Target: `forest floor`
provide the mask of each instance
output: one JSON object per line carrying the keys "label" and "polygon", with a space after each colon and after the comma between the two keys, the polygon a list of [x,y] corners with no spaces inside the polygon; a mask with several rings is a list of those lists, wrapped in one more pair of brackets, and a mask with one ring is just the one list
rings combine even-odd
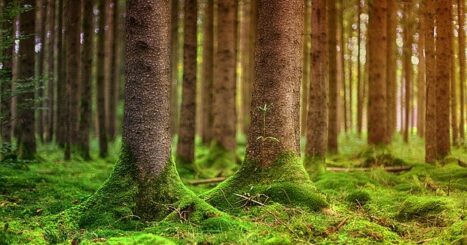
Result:
{"label": "forest floor", "polygon": [[[467,151],[463,149],[454,149],[451,156],[443,164],[431,165],[423,163],[423,141],[413,137],[409,146],[398,139],[383,153],[366,149],[365,142],[354,136],[343,136],[340,140],[340,155],[328,156],[327,167],[333,167],[332,171],[309,170],[314,183],[330,204],[330,208],[325,212],[313,212],[302,208],[285,206],[262,199],[257,202],[245,202],[245,208],[234,216],[232,225],[225,223],[194,224],[187,222],[166,221],[155,223],[143,224],[136,230],[125,230],[110,224],[104,227],[83,230],[63,244],[94,244],[247,244],[373,244],[377,243],[396,244],[467,244]],[[46,244],[50,242],[42,223],[44,218],[61,212],[82,202],[98,188],[109,175],[118,156],[119,143],[115,143],[107,160],[100,159],[87,162],[78,159],[68,162],[61,161],[62,153],[57,147],[48,145],[40,147],[41,162],[27,163],[14,161],[0,163],[0,244]],[[231,175],[237,166],[227,161],[203,145],[197,148],[198,169],[203,169],[202,174],[190,174],[180,170],[181,177],[194,192],[201,193],[214,187],[216,183],[189,185],[194,180]],[[364,167],[373,167],[368,171],[335,172],[340,167],[354,169]],[[383,166],[411,168],[396,173],[386,171]],[[245,145],[238,148],[237,156],[242,158]],[[212,159],[221,159],[212,165]],[[245,196],[249,193],[238,193]]]}

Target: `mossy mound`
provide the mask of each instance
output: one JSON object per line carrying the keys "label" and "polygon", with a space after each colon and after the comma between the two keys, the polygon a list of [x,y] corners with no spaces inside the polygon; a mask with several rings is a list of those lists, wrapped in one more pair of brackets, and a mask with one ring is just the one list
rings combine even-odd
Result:
{"label": "mossy mound", "polygon": [[175,245],[176,243],[168,239],[155,235],[146,233],[144,234],[134,235],[127,237],[115,237],[108,240],[105,244],[114,245],[150,245],[154,244],[163,245]]}
{"label": "mossy mound", "polygon": [[348,196],[347,194],[346,200],[349,204],[363,206],[368,202],[372,199],[371,198],[368,192],[364,191],[353,191],[355,192],[351,192]]}
{"label": "mossy mound", "polygon": [[374,167],[395,166],[401,166],[406,165],[405,161],[399,158],[397,158],[386,149],[382,148],[373,148],[375,147],[364,150],[357,155],[358,158],[363,158],[363,162],[358,166],[361,167]]}
{"label": "mossy mound", "polygon": [[300,160],[295,154],[288,153],[281,156],[269,168],[262,168],[251,162],[245,162],[239,171],[213,189],[202,195],[204,199],[215,207],[228,212],[235,212],[242,208],[250,206],[261,206],[265,205],[270,201],[276,202],[293,206],[297,205],[312,210],[317,211],[328,206],[328,204],[313,185]]}
{"label": "mossy mound", "polygon": [[415,220],[424,223],[438,224],[442,219],[442,212],[447,209],[447,205],[442,201],[438,199],[432,198],[408,197],[403,203],[396,217],[399,220],[404,221]]}

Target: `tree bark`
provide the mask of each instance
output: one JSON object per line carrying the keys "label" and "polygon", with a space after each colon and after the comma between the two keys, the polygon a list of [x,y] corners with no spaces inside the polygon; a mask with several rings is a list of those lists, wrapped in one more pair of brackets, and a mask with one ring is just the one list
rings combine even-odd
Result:
{"label": "tree bark", "polygon": [[203,94],[202,113],[203,111],[202,124],[202,140],[205,144],[209,143],[212,139],[212,109],[213,107],[212,102],[213,96],[212,92],[213,80],[213,74],[214,70],[213,67],[214,39],[214,0],[207,0],[205,6],[204,12],[203,33],[203,41],[202,76],[202,80],[203,88],[201,92]]}
{"label": "tree bark", "polygon": [[369,16],[368,39],[369,48],[368,52],[369,56],[369,85],[368,118],[368,143],[372,145],[385,145],[388,143],[388,139],[386,131],[387,125],[386,74],[386,66],[387,62],[386,58],[387,50],[387,0],[369,1]]}
{"label": "tree bark", "polygon": [[340,133],[342,128],[344,129],[344,133],[347,133],[348,129],[348,116],[346,108],[348,101],[346,90],[347,90],[346,86],[345,65],[345,57],[346,49],[345,44],[345,39],[344,8],[344,4],[342,0],[339,0],[337,6],[338,6],[337,11],[337,43],[338,47],[337,56],[337,94],[338,100],[337,118],[338,130],[337,136]]}
{"label": "tree bark", "polygon": [[450,37],[451,30],[451,26],[449,23],[452,21],[451,16],[452,2],[449,0],[438,0],[436,3],[436,24],[437,22],[436,31],[436,80],[437,84],[436,95],[436,107],[437,127],[436,131],[437,145],[437,155],[438,159],[442,159],[450,153],[450,123],[449,125],[450,115],[449,111],[450,103],[450,77],[452,57]]}
{"label": "tree bark", "polygon": [[309,95],[311,72],[311,50],[311,31],[312,25],[311,21],[312,17],[311,18],[312,11],[311,0],[304,0],[305,4],[305,27],[304,31],[305,35],[303,50],[303,73],[301,85],[301,94],[300,98],[301,100],[300,125],[301,131],[300,129],[301,135],[306,137],[307,133],[307,121],[309,102]]}
{"label": "tree bark", "polygon": [[108,0],[100,0],[98,3],[99,14],[98,27],[99,30],[97,36],[98,41],[97,50],[97,71],[96,104],[96,110],[98,117],[98,127],[99,149],[99,153],[100,157],[106,157],[108,153],[108,139],[106,123],[106,115],[107,115],[105,99],[106,95],[105,90],[105,77],[106,79],[105,70],[105,43],[106,8],[106,4]]}
{"label": "tree bark", "polygon": [[328,39],[329,43],[328,48],[329,56],[328,62],[329,66],[328,70],[329,76],[329,96],[329,100],[328,127],[328,151],[332,153],[338,153],[338,142],[337,142],[339,126],[338,123],[338,92],[337,63],[337,36],[336,1],[328,1],[328,35]]}
{"label": "tree bark", "polygon": [[362,5],[361,0],[356,0],[358,1],[357,12],[358,15],[357,20],[357,50],[358,48],[357,55],[357,132],[359,136],[361,136],[363,125],[363,86],[364,82],[362,78],[361,58],[362,38],[361,28],[362,22],[361,23]]}
{"label": "tree bark", "polygon": [[404,5],[403,13],[404,19],[403,42],[403,63],[405,86],[405,106],[405,126],[403,134],[403,141],[408,144],[411,127],[410,123],[412,103],[412,81],[413,77],[412,62],[412,46],[413,42],[412,25],[412,16],[411,12],[413,11],[412,3],[408,0]]}
{"label": "tree bark", "polygon": [[37,96],[38,94],[37,107],[39,108],[37,112],[37,134],[40,141],[43,142],[44,140],[44,115],[43,104],[42,102],[45,98],[45,87],[46,65],[46,52],[45,47],[47,36],[46,37],[47,16],[48,0],[41,0],[35,3],[38,4],[38,8],[35,10],[39,13],[36,17],[37,26],[36,27],[36,37],[40,44],[40,49],[37,53],[36,58],[37,65],[38,67],[36,77],[38,87]]}
{"label": "tree bark", "polygon": [[58,0],[57,33],[57,93],[56,91],[57,97],[57,120],[56,125],[57,131],[56,135],[57,143],[64,148],[65,144],[65,139],[66,111],[66,102],[65,69],[64,61],[66,56],[65,53],[63,29],[64,21],[64,0]]}
{"label": "tree bark", "polygon": [[215,57],[214,69],[213,96],[213,140],[222,148],[233,153],[236,147],[236,111],[235,103],[236,85],[235,76],[236,58],[235,54],[236,46],[236,26],[235,22],[236,18],[236,1],[232,0],[218,0],[218,17],[217,47]]}
{"label": "tree bark", "polygon": [[[2,64],[3,64],[2,71],[3,78],[1,82],[1,95],[0,112],[3,118],[0,122],[1,124],[1,139],[2,144],[6,144],[11,143],[12,133],[12,92],[13,70],[14,45],[13,41],[8,42],[9,40],[4,36],[2,39],[2,44],[5,48],[4,50]],[[4,10],[14,3],[13,0],[4,0],[3,3],[2,19],[3,23],[2,29],[5,31],[5,35],[11,35],[9,38],[15,38],[14,25],[14,19],[8,19],[7,12]]]}
{"label": "tree bark", "polygon": [[47,60],[46,64],[45,64],[47,72],[47,97],[44,103],[44,108],[48,108],[47,109],[44,114],[45,140],[47,142],[52,142],[54,133],[55,109],[54,111],[55,103],[55,83],[56,77],[55,70],[55,40],[56,32],[55,27],[56,27],[55,23],[56,15],[55,16],[56,8],[56,0],[48,0],[47,23],[46,29],[47,27],[48,36],[46,44]]}
{"label": "tree bark", "polygon": [[396,44],[397,26],[397,9],[398,11],[397,1],[388,1],[388,8],[387,12],[388,16],[387,33],[387,96],[387,133],[388,141],[392,139],[396,130],[397,120],[397,83],[396,79],[397,63],[397,48]]}
{"label": "tree bark", "polygon": [[34,38],[35,30],[35,15],[34,6],[37,7],[34,0],[24,0],[20,2],[21,6],[27,9],[27,10],[19,15],[19,30],[22,37],[19,42],[18,55],[18,72],[17,83],[24,87],[25,91],[22,91],[17,97],[17,113],[18,143],[18,157],[21,159],[30,160],[35,158],[36,151],[35,128],[35,107],[34,102],[35,98],[34,93],[34,74],[35,42]]}
{"label": "tree bark", "polygon": [[170,115],[171,119],[171,127],[170,127],[172,138],[178,131],[179,113],[178,84],[179,62],[181,54],[182,49],[180,47],[180,33],[179,29],[180,21],[180,0],[172,0],[171,3],[171,83],[171,111]]}
{"label": "tree bark", "polygon": [[458,43],[459,45],[458,50],[460,74],[459,95],[460,93],[460,109],[459,128],[460,138],[462,142],[465,142],[465,119],[466,121],[465,112],[465,102],[466,104],[465,95],[465,86],[466,82],[465,67],[465,62],[466,58],[465,53],[465,32],[464,27],[465,23],[464,10],[464,1],[458,0],[458,18],[459,28]]}
{"label": "tree bark", "polygon": [[426,75],[425,48],[425,42],[426,22],[425,17],[423,11],[423,7],[419,6],[420,19],[419,22],[420,30],[419,28],[418,51],[418,55],[419,61],[418,68],[417,99],[417,135],[420,137],[424,137],[425,133],[425,121],[426,99],[425,101],[426,95]]}
{"label": "tree bark", "polygon": [[314,120],[307,120],[307,138],[306,153],[307,157],[322,159],[324,159],[327,149],[327,134],[328,102],[327,95],[328,91],[327,86],[328,65],[327,46],[327,20],[326,1],[322,0],[313,0],[312,5],[312,12],[311,16],[312,20],[311,37],[311,59],[310,66],[311,74],[308,111],[308,117]]}
{"label": "tree bark", "polygon": [[450,107],[451,113],[450,111],[451,118],[450,118],[452,134],[452,146],[459,146],[459,131],[458,127],[459,125],[457,121],[458,116],[457,95],[456,71],[455,60],[455,53],[454,46],[455,48],[454,28],[455,28],[452,19],[451,19],[449,31],[449,42],[450,46],[449,47],[451,54],[451,59],[450,82]]}
{"label": "tree bark", "polygon": [[197,44],[197,0],[193,0],[191,1],[186,1],[184,5],[184,41],[183,78],[182,101],[178,139],[177,154],[178,160],[186,164],[194,162],[195,156],[195,136],[196,114],[196,90]]}

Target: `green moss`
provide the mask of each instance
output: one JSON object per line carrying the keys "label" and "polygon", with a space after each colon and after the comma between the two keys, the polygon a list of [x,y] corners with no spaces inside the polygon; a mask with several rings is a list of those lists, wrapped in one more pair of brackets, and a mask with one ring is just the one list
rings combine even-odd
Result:
{"label": "green moss", "polygon": [[154,244],[163,245],[175,245],[176,243],[170,240],[156,235],[146,233],[144,234],[140,234],[134,235],[127,237],[116,237],[109,239],[106,243],[106,244],[113,245],[150,245]]}
{"label": "green moss", "polygon": [[351,204],[354,205],[364,205],[371,200],[369,193],[365,191],[353,191],[355,192],[351,192],[346,198],[346,201]]}
{"label": "green moss", "polygon": [[438,199],[434,198],[428,198],[410,197],[404,201],[396,217],[397,219],[402,220],[416,220],[424,222],[429,222],[435,219],[441,218],[441,212],[447,209],[446,204],[442,201]]}
{"label": "green moss", "polygon": [[285,245],[292,244],[290,238],[282,236],[276,236],[271,238],[270,238],[266,240],[264,244],[269,245]]}
{"label": "green moss", "polygon": [[262,168],[257,166],[252,162],[245,162],[238,172],[212,190],[204,194],[203,197],[214,206],[226,211],[234,212],[246,206],[264,205],[269,201],[278,202],[294,206],[294,205],[303,206],[313,210],[319,210],[327,206],[327,204],[322,196],[318,195],[316,189],[313,185],[300,160],[295,154],[285,153],[276,160],[273,165],[267,168]]}

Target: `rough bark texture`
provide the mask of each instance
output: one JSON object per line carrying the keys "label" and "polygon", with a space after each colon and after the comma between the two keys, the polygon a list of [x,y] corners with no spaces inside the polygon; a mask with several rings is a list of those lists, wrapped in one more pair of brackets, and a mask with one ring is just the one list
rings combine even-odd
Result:
{"label": "rough bark texture", "polygon": [[337,142],[339,126],[338,123],[338,89],[337,66],[337,34],[336,1],[327,1],[328,15],[328,47],[329,57],[328,62],[329,66],[328,70],[329,78],[329,102],[328,125],[328,151],[332,153],[337,153],[338,149],[338,142]]}
{"label": "rough bark texture", "polygon": [[436,3],[436,36],[436,72],[437,70],[436,79],[437,86],[436,93],[436,107],[437,127],[436,131],[437,145],[437,158],[442,159],[448,155],[450,151],[450,126],[449,122],[450,118],[450,110],[448,109],[450,106],[450,81],[451,77],[450,75],[452,62],[451,41],[449,36],[451,32],[451,25],[449,24],[452,20],[451,16],[452,4],[451,0],[437,0]]}
{"label": "rough bark texture", "polygon": [[326,1],[322,0],[314,0],[312,3],[312,10],[311,19],[312,17],[311,40],[312,44],[311,49],[311,63],[310,61],[311,75],[309,96],[308,117],[313,120],[307,120],[307,139],[306,154],[308,157],[315,158],[324,159],[327,148],[327,108],[328,104],[327,95],[327,74],[328,69],[327,52],[327,24]]}
{"label": "rough bark texture", "polygon": [[397,1],[388,1],[388,8],[387,12],[388,16],[387,33],[387,95],[387,136],[389,140],[392,138],[396,130],[397,120],[397,83],[396,79],[397,61],[396,37],[397,31],[396,32],[397,24]]}
{"label": "rough bark texture", "polygon": [[465,24],[464,9],[464,0],[458,0],[458,20],[459,26],[458,45],[459,43],[458,52],[460,75],[459,91],[460,97],[460,109],[459,128],[460,138],[462,142],[465,142],[465,119],[466,121],[465,112],[465,106],[466,102],[465,97],[466,82],[465,63],[466,59],[465,52],[465,32],[464,28]]}
{"label": "rough bark texture", "polygon": [[387,0],[377,0],[369,2],[369,16],[368,39],[369,48],[368,52],[369,56],[369,89],[368,100],[368,143],[372,145],[384,145],[388,143],[388,140],[386,132],[387,124],[387,109],[386,92],[386,71],[387,37]]}
{"label": "rough bark texture", "polygon": [[109,0],[101,0],[98,2],[99,14],[98,28],[99,30],[98,34],[97,57],[97,72],[96,101],[97,105],[96,107],[96,111],[98,115],[98,127],[99,149],[99,155],[102,157],[106,157],[108,153],[108,139],[106,127],[106,118],[105,93],[105,30],[106,2]]}
{"label": "rough bark texture", "polygon": [[236,0],[218,0],[217,4],[218,8],[217,48],[216,50],[214,68],[213,97],[213,140],[221,147],[229,151],[234,151],[236,147],[236,111],[235,106],[236,82],[235,78],[236,60],[235,52],[236,48],[236,26],[235,22],[236,18]]}
{"label": "rough bark texture", "polygon": [[91,125],[92,101],[92,76],[93,54],[94,22],[93,5],[94,1],[84,1],[83,10],[83,21],[82,25],[83,33],[82,37],[83,41],[81,60],[82,67],[81,74],[82,83],[81,96],[81,106],[79,126],[80,137],[79,142],[80,154],[85,159],[90,159],[89,137],[89,133]]}
{"label": "rough bark texture", "polygon": [[436,124],[437,117],[436,116],[436,92],[437,88],[436,77],[436,64],[435,41],[434,33],[435,23],[435,5],[434,0],[426,0],[423,5],[424,11],[424,16],[426,24],[425,41],[426,71],[426,109],[425,118],[426,122],[425,129],[425,162],[432,163],[437,159],[437,153]]}
{"label": "rough bark texture", "polygon": [[19,20],[20,24],[19,28],[20,34],[24,38],[20,39],[18,53],[18,72],[17,83],[21,84],[28,89],[17,96],[17,118],[18,138],[18,157],[21,159],[34,159],[36,151],[35,131],[34,82],[34,58],[35,54],[34,47],[35,42],[34,38],[35,28],[35,13],[33,9],[35,5],[35,0],[24,0],[20,2],[21,6],[29,9],[19,15]]}
{"label": "rough bark texture", "polygon": [[426,99],[425,101],[426,95],[426,74],[425,51],[425,41],[426,23],[424,14],[422,4],[421,4],[418,11],[420,15],[419,22],[419,26],[418,51],[419,64],[418,65],[418,71],[417,94],[417,135],[420,137],[424,137],[425,133],[425,111]]}
{"label": "rough bark texture", "polygon": [[79,120],[80,84],[80,37],[81,23],[80,18],[81,0],[75,0],[71,1],[66,1],[64,6],[65,20],[65,29],[64,33],[65,39],[66,65],[66,78],[67,112],[66,139],[65,158],[70,160],[70,151],[73,145],[77,145],[79,136],[78,125]]}
{"label": "rough bark texture", "polygon": [[128,0],[126,27],[127,31],[126,44],[126,70],[125,101],[123,143],[133,157],[139,186],[137,197],[137,208],[144,216],[151,215],[149,206],[153,206],[152,200],[155,189],[152,185],[170,162],[170,148],[171,140],[169,127],[170,127],[170,31],[170,0]]}
{"label": "rough bark texture", "polygon": [[412,3],[409,1],[404,4],[403,13],[404,18],[403,39],[403,65],[404,83],[405,87],[404,91],[405,101],[404,99],[405,115],[405,127],[403,133],[403,139],[406,144],[409,140],[409,136],[411,128],[409,121],[411,117],[412,99],[412,86],[413,80],[412,60],[412,45],[413,41],[412,26],[412,10],[413,12]]}
{"label": "rough bark texture", "polygon": [[302,62],[303,34],[304,22],[303,18],[304,10],[304,4],[303,0],[283,1],[276,0],[272,1],[260,0],[258,4],[258,14],[256,54],[256,77],[253,87],[253,91],[251,116],[252,122],[250,126],[246,158],[262,167],[270,166],[277,158],[281,154],[285,152],[292,152],[299,155],[299,108],[298,104],[299,100],[300,81],[302,74]]}
{"label": "rough bark texture", "polygon": [[[2,37],[2,45],[9,45],[9,47],[5,49],[5,53],[3,53],[4,60],[2,60],[3,65],[1,73],[3,77],[1,81],[1,95],[0,112],[3,118],[4,119],[0,121],[1,125],[1,143],[10,143],[12,135],[12,113],[11,109],[12,103],[11,95],[12,91],[13,67],[13,63],[14,47],[13,43],[4,43],[8,40],[4,37]],[[5,12],[2,12],[2,19],[3,23],[2,29],[6,31],[12,38],[14,35],[13,20],[8,20]],[[13,5],[13,0],[7,0],[3,2],[3,8]]]}
{"label": "rough bark texture", "polygon": [[55,112],[54,108],[55,104],[55,83],[56,75],[54,70],[55,68],[55,38],[56,34],[55,27],[55,14],[56,10],[55,6],[56,0],[48,0],[47,23],[47,27],[48,36],[46,44],[47,60],[46,64],[47,70],[47,94],[44,107],[48,109],[46,111],[44,114],[45,136],[45,141],[49,142],[53,140],[54,130]]}
{"label": "rough bark texture", "polygon": [[195,155],[195,136],[196,114],[196,91],[197,43],[197,0],[193,0],[191,1],[186,1],[184,5],[184,41],[183,78],[182,101],[180,119],[179,134],[177,150],[177,156],[180,161],[184,163],[193,163]]}
{"label": "rough bark texture", "polygon": [[450,82],[450,110],[451,110],[450,114],[451,118],[450,119],[452,134],[452,146],[459,146],[459,131],[458,127],[459,125],[457,121],[458,116],[457,95],[456,69],[455,60],[455,53],[454,46],[455,48],[454,28],[455,28],[452,19],[449,25],[449,42],[450,46],[449,47],[451,54],[451,59]]}
{"label": "rough bark texture", "polygon": [[214,0],[207,0],[206,3],[204,12],[203,33],[203,38],[202,79],[203,88],[202,91],[203,97],[202,110],[203,114],[202,125],[202,139],[204,143],[209,143],[212,138],[212,107],[213,109],[212,101],[213,71],[214,73],[213,64],[214,40]]}

